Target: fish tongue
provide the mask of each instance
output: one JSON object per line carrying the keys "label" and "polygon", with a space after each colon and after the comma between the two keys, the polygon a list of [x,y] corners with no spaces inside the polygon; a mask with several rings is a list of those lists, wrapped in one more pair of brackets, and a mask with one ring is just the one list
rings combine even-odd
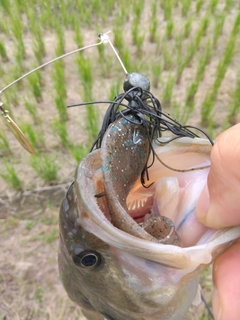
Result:
{"label": "fish tongue", "polygon": [[[128,211],[126,202],[127,196],[135,183],[139,177],[147,162],[149,154],[149,142],[145,128],[141,125],[133,124],[122,117],[111,124],[108,128],[103,139],[101,149],[101,155],[103,178],[104,187],[110,213],[114,226],[130,234],[140,238],[156,242],[157,240],[140,227],[129,214]],[[131,115],[129,119],[137,124],[137,119]]]}

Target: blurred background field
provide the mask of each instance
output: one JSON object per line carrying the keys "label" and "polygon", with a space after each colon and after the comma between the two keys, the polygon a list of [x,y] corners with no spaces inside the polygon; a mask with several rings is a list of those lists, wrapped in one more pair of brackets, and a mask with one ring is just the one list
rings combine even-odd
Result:
{"label": "blurred background field", "polygon": [[[0,90],[11,82],[32,69],[60,55],[83,46],[97,42],[97,34],[111,30],[110,38],[120,55],[128,72],[140,72],[150,79],[152,92],[161,102],[164,110],[181,122],[199,126],[214,138],[221,132],[239,121],[240,97],[240,5],[238,0],[195,0],[105,1],[62,1],[0,0]],[[125,75],[108,43],[68,57],[42,69],[2,92],[0,99],[12,117],[28,137],[36,152],[35,156],[30,155],[22,148],[4,123],[4,119],[0,117],[0,218],[1,255],[0,260],[0,290],[1,294],[0,319],[79,319],[79,309],[69,301],[61,286],[57,269],[58,210],[66,188],[73,179],[76,166],[89,149],[96,136],[107,105],[98,105],[68,109],[66,105],[86,101],[112,99],[121,92]],[[202,275],[202,283],[207,299],[211,302],[211,275],[207,272]],[[201,307],[189,314],[189,319],[208,319],[207,312]]]}

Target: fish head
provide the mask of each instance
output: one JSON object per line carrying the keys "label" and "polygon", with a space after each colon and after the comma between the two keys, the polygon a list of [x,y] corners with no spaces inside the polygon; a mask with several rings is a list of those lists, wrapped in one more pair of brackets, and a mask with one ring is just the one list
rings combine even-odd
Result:
{"label": "fish head", "polygon": [[[60,232],[59,267],[62,280],[69,297],[79,305],[88,319],[143,320],[154,319],[168,319],[175,320],[183,318],[198,292],[198,273],[207,266],[240,235],[240,227],[217,230],[207,228],[197,221],[195,214],[197,200],[207,180],[211,147],[208,140],[195,138],[183,138],[167,143],[169,138],[162,138],[161,145],[153,144],[155,161],[150,157],[148,161],[148,188],[144,187],[139,173],[146,164],[144,160],[149,148],[143,143],[145,133],[135,128],[135,134],[124,127],[129,125],[122,120],[109,127],[101,148],[92,152],[83,159],[76,170],[75,181],[69,189],[63,202],[60,214]],[[131,140],[127,135],[131,132]]]}
{"label": "fish head", "polygon": [[[198,288],[198,278],[192,279],[185,284],[176,283],[170,275],[175,273],[175,269],[141,256],[135,254],[134,250],[126,251],[117,246],[109,239],[108,243],[96,236],[100,230],[98,224],[83,211],[78,209],[83,207],[78,202],[78,185],[74,183],[69,188],[62,204],[60,212],[60,235],[59,258],[59,268],[63,285],[71,300],[79,305],[87,319],[149,319],[153,317],[157,320],[161,314],[161,319],[178,319],[186,313],[192,302],[192,296],[196,295]],[[111,233],[118,232],[122,233],[126,245],[138,239],[118,229],[112,225],[106,213],[107,224],[113,229]],[[139,240],[147,245],[149,241]],[[178,291],[179,295],[176,295],[176,287]],[[82,223],[84,219],[84,227]]]}

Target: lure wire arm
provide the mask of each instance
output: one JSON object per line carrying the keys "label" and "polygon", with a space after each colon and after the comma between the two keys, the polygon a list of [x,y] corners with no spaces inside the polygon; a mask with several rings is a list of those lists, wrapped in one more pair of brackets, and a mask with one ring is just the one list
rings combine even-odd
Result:
{"label": "lure wire arm", "polygon": [[99,40],[101,41],[93,44],[82,47],[57,57],[35,68],[23,75],[9,84],[1,90],[0,91],[0,95],[1,95],[3,91],[4,91],[19,81],[33,73],[38,70],[56,61],[66,57],[80,51],[94,47],[106,42],[108,38],[108,41],[111,45],[111,43],[107,34],[111,32],[112,31],[109,31],[103,34],[99,34],[97,39],[101,39]]}
{"label": "lure wire arm", "polygon": [[[111,32],[112,31],[108,31],[107,33],[101,34],[98,35],[99,42],[82,47],[57,57],[33,69],[12,82],[6,86],[1,90],[0,91],[0,96],[7,89],[26,77],[44,67],[56,61],[66,57],[80,51],[97,46],[103,43],[109,42],[112,47],[111,41],[107,35],[107,34]],[[26,137],[18,126],[12,119],[9,115],[7,110],[3,109],[3,104],[0,100],[0,110],[2,113],[3,117],[4,117],[9,128],[11,130],[15,137],[24,148],[29,152],[33,154],[35,154],[35,152],[33,148]],[[116,54],[118,57],[117,53]]]}

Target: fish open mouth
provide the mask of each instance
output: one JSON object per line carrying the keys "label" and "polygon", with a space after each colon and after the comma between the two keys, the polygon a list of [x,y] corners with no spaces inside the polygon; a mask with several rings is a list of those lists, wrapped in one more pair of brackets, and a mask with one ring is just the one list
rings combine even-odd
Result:
{"label": "fish open mouth", "polygon": [[[204,226],[196,220],[195,209],[198,197],[207,181],[208,169],[200,170],[195,170],[188,172],[175,172],[168,169],[157,161],[149,171],[149,188],[143,187],[140,181],[140,176],[135,182],[126,196],[122,194],[124,186],[119,183],[111,183],[111,192],[107,189],[108,181],[104,181],[104,173],[101,168],[95,175],[95,185],[97,193],[101,195],[97,200],[98,204],[102,211],[111,223],[116,227],[128,233],[141,238],[145,237],[142,232],[146,233],[151,236],[147,240],[168,244],[172,244],[186,247],[194,245],[198,242],[206,230]],[[210,163],[205,154],[199,153],[195,146],[187,147],[190,149],[177,155],[168,148],[167,150],[161,149],[161,155],[165,162],[169,163],[173,166],[180,166],[184,163],[185,168],[200,166],[206,166]],[[136,226],[136,234],[133,227],[134,223]],[[110,171],[110,178],[113,180]]]}

